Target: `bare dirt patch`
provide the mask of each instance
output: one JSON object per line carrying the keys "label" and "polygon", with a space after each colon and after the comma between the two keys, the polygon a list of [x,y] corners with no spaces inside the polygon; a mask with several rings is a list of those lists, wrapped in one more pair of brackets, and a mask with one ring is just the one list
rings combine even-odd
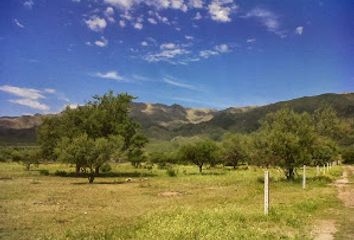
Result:
{"label": "bare dirt patch", "polygon": [[348,177],[354,172],[354,167],[350,166],[347,166],[344,171],[343,174],[342,178],[336,181],[335,185],[336,185],[338,192],[338,198],[344,203],[345,207],[350,208],[354,208],[354,192],[348,187],[349,181]]}
{"label": "bare dirt patch", "polygon": [[333,220],[322,220],[317,223],[315,228],[313,231],[313,235],[315,240],[330,240],[334,239],[334,234],[335,234],[337,230],[335,225],[335,221]]}
{"label": "bare dirt patch", "polygon": [[159,196],[166,197],[173,197],[182,196],[183,194],[183,193],[175,191],[165,191],[167,192],[162,192],[158,194]]}

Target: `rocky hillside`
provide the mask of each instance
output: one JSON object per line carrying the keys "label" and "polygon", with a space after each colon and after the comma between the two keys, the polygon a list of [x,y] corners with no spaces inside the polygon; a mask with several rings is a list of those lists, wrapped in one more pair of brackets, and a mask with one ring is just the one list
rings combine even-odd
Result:
{"label": "rocky hillside", "polygon": [[[245,132],[249,132],[258,128],[260,120],[268,113],[273,112],[285,107],[291,108],[299,112],[312,112],[324,104],[329,104],[335,108],[339,116],[345,118],[354,117],[354,93],[348,93],[344,94],[324,94],[316,96],[304,97],[263,106],[257,107],[231,108],[219,111],[208,109],[199,109],[185,108],[176,104],[170,106],[159,104],[132,103],[131,116],[141,124],[147,136],[151,138],[162,139],[170,139],[177,136],[190,136],[200,134],[208,135],[214,138],[220,137],[225,131]],[[35,140],[35,129],[41,122],[41,115],[35,115],[33,116],[9,117],[0,117],[0,143],[7,144],[15,144],[33,143]]]}

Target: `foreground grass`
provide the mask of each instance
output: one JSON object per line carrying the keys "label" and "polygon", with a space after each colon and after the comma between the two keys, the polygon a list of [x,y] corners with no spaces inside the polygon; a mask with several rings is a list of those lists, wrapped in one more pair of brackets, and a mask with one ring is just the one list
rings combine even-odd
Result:
{"label": "foreground grass", "polygon": [[[52,174],[57,170],[73,171],[73,168],[58,164],[42,165],[29,172],[24,171],[22,165],[11,163],[0,163],[0,238],[7,239],[311,239],[312,226],[317,219],[328,217],[329,213],[335,216],[340,214],[343,208],[336,197],[336,188],[327,184],[330,180],[340,175],[341,167],[335,167],[326,177],[314,178],[315,170],[310,168],[308,174],[308,188],[302,191],[300,180],[290,183],[283,180],[283,173],[275,168],[270,171],[272,177],[270,194],[271,210],[268,217],[263,215],[263,186],[262,182],[263,170],[251,167],[246,170],[213,169],[205,171],[203,175],[197,174],[197,168],[192,166],[177,166],[177,177],[167,177],[165,170],[154,169],[150,170],[133,168],[129,165],[115,165],[108,177],[96,178],[95,184],[89,185],[86,178],[57,177]],[[40,176],[38,169],[48,169],[51,176]],[[164,196],[164,193],[176,192],[176,196]],[[127,177],[133,177],[131,182],[125,182]]]}

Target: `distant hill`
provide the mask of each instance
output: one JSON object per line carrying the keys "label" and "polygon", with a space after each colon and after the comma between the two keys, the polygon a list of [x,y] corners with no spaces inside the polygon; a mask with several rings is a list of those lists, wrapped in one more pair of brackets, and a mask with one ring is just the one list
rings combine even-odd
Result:
{"label": "distant hill", "polygon": [[[211,109],[200,109],[186,108],[176,104],[169,106],[162,104],[132,103],[131,116],[141,124],[147,136],[151,138],[160,139],[170,139],[177,136],[189,136],[203,134],[217,139],[223,133],[227,131],[242,132],[250,132],[256,130],[259,126],[259,120],[263,118],[267,113],[273,112],[285,107],[291,108],[298,112],[312,112],[324,104],[329,104],[336,110],[339,116],[345,118],[354,117],[354,93],[348,93],[344,94],[324,94],[316,96],[304,97],[295,99],[257,107],[231,108],[218,111]],[[42,116],[37,114],[33,116],[7,117],[0,117],[0,143],[5,144],[29,144],[35,142],[35,130],[41,123]]]}

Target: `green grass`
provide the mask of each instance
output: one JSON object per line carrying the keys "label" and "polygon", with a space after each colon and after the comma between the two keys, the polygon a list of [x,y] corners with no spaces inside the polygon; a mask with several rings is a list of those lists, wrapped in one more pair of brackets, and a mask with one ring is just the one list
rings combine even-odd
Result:
{"label": "green grass", "polygon": [[[269,216],[263,216],[263,185],[258,179],[263,176],[263,170],[255,167],[250,167],[246,170],[216,169],[206,169],[202,175],[198,174],[198,169],[194,166],[175,166],[177,177],[169,177],[165,170],[153,169],[135,169],[127,164],[113,165],[111,173],[95,179],[95,184],[89,185],[86,178],[62,177],[54,176],[55,171],[62,170],[73,172],[73,168],[66,165],[56,164],[41,165],[28,172],[24,171],[23,166],[15,163],[0,163],[0,239],[7,239],[311,239],[312,226],[317,219],[326,218],[330,212],[332,217],[339,216],[343,208],[336,196],[336,188],[327,184],[341,173],[341,167],[336,167],[325,177],[315,178],[315,169],[308,168],[308,185],[306,190],[301,189],[301,179],[290,183],[284,180],[282,171],[278,169],[271,169],[270,196],[271,207]],[[177,196],[162,196],[167,192],[178,192]],[[43,175],[43,170],[48,170],[49,176]],[[134,181],[125,182],[130,176]]]}

